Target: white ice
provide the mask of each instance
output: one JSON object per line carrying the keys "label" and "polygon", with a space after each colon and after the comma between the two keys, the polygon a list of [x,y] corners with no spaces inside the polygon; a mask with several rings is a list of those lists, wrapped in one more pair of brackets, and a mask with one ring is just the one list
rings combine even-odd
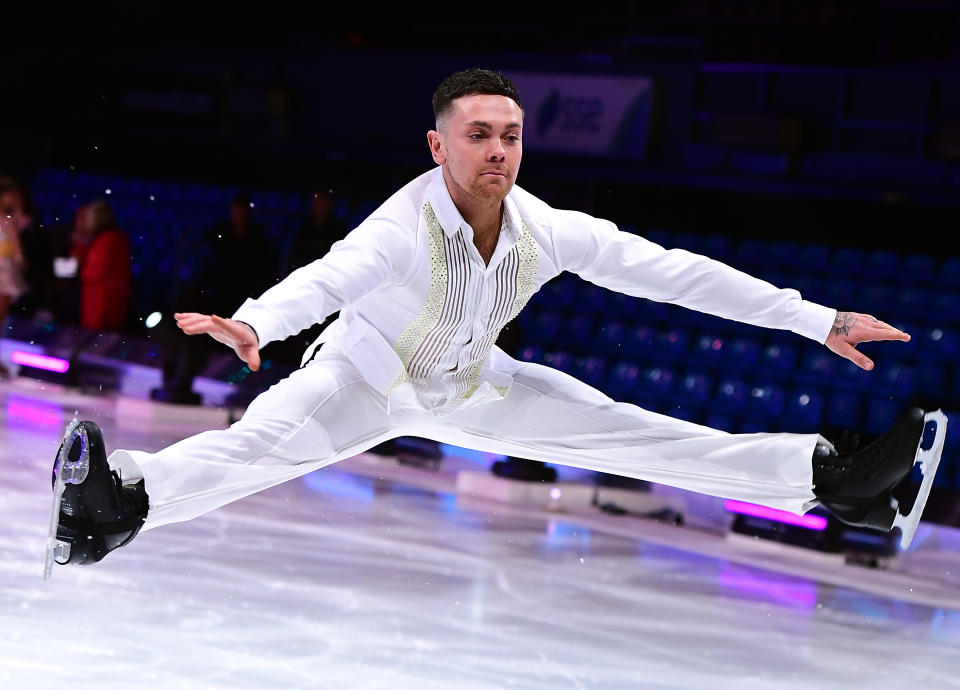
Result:
{"label": "white ice", "polygon": [[644,541],[643,530],[628,538],[585,528],[573,518],[459,498],[454,493],[429,491],[349,471],[354,459],[258,494],[190,522],[152,530],[92,567],[56,567],[51,582],[41,580],[50,495],[50,468],[63,427],[76,411],[102,425],[108,446],[154,450],[205,428],[203,419],[173,424],[151,417],[148,402],[139,415],[123,413],[116,400],[2,382],[0,392],[0,689],[99,688],[331,688],[335,689],[644,688],[943,688],[960,686],[960,611],[872,595]]}

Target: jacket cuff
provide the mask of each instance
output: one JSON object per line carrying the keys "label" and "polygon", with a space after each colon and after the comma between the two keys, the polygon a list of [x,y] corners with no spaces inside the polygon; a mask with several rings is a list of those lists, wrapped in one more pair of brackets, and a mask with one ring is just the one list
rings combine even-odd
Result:
{"label": "jacket cuff", "polygon": [[823,344],[828,337],[838,311],[803,299],[794,327],[790,330],[798,334],[809,338]]}
{"label": "jacket cuff", "polygon": [[274,316],[255,300],[248,298],[231,318],[249,325],[254,331],[258,339],[258,347],[263,348],[267,343],[281,339],[280,323]]}

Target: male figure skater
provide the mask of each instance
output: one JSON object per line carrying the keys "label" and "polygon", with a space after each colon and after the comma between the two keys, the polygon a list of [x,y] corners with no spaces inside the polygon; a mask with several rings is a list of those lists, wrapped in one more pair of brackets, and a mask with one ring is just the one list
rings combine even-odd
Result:
{"label": "male figure skater", "polygon": [[298,269],[256,299],[247,299],[231,318],[195,313],[176,314],[178,325],[187,334],[207,334],[230,347],[253,370],[260,368],[259,347],[307,328],[339,310],[340,316],[305,354],[302,367],[257,397],[235,425],[189,437],[156,453],[118,449],[107,458],[99,428],[88,420],[70,426],[54,464],[56,496],[48,563],[90,564],[131,541],[139,531],[193,518],[232,501],[344,459],[399,435],[419,436],[477,449],[628,476],[800,513],[820,503],[847,522],[890,531],[900,519],[891,491],[909,472],[918,455],[926,414],[912,408],[875,444],[846,454],[817,434],[766,433],[734,435],[619,403],[568,375],[540,365],[516,361],[493,345],[499,332],[545,282],[566,270],[604,287],[814,339],[868,370],[874,365],[854,346],[870,340],[908,340],[910,336],[870,316],[823,307],[713,260],[681,250],[668,250],[583,213],[552,208],[515,184],[521,160],[524,115],[515,86],[499,73],[471,69],[451,75],[432,97],[437,127],[426,135],[436,167],[407,184],[320,259]]}

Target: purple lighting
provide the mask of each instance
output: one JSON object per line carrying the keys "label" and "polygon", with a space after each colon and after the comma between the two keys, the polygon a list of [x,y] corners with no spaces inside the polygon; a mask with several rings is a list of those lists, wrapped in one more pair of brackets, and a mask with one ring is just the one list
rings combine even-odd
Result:
{"label": "purple lighting", "polygon": [[800,515],[753,504],[728,499],[725,503],[725,509],[730,512],[746,515],[799,526],[820,531],[824,530],[827,525],[827,519],[821,516],[811,515]]}
{"label": "purple lighting", "polygon": [[34,353],[15,350],[12,354],[11,361],[16,364],[61,373],[66,372],[70,366],[67,360]]}

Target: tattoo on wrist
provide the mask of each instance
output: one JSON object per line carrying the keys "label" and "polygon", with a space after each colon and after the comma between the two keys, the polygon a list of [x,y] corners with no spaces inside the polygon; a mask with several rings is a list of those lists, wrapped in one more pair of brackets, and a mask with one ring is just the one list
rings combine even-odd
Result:
{"label": "tattoo on wrist", "polygon": [[850,330],[857,322],[857,317],[849,312],[838,312],[831,330],[831,332],[834,336],[845,335],[849,335]]}

